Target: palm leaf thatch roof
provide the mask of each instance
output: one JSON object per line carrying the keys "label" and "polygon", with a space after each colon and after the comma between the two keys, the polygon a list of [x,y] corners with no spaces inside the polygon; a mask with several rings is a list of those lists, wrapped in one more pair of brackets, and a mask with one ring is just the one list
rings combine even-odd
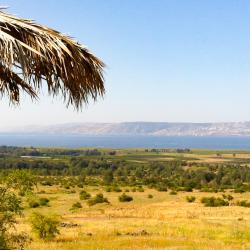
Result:
{"label": "palm leaf thatch roof", "polygon": [[47,27],[36,24],[32,20],[22,19],[5,13],[0,9],[0,93],[2,96],[7,95],[12,103],[19,104],[21,90],[27,92],[33,99],[38,97],[39,91],[44,83],[47,83],[48,92],[53,95],[61,95],[67,103],[67,105],[71,104],[78,109],[82,107],[82,104],[87,103],[90,97],[96,100],[99,95],[101,96],[105,93],[103,74],[104,63],[91,53],[84,47],[69,37]]}

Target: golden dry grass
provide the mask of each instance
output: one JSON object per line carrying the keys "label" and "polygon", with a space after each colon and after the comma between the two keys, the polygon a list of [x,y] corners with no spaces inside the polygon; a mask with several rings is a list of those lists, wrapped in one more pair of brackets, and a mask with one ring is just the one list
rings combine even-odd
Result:
{"label": "golden dry grass", "polygon": [[[130,192],[129,194],[133,196],[134,201],[129,203],[121,203],[117,200],[120,193],[109,193],[103,192],[102,188],[88,188],[92,194],[102,191],[112,204],[110,205],[97,205],[90,208],[82,201],[83,208],[73,213],[68,211],[74,202],[79,201],[78,193],[68,194],[61,189],[52,187],[53,188],[46,188],[46,194],[40,195],[48,197],[51,201],[50,207],[46,207],[26,210],[25,216],[20,222],[18,226],[18,230],[30,231],[28,219],[32,211],[40,211],[46,213],[56,213],[62,215],[62,222],[68,222],[77,223],[78,227],[66,228],[60,228],[61,233],[53,242],[44,242],[33,236],[33,240],[31,244],[26,246],[26,249],[46,250],[110,249],[214,249],[250,249],[250,208],[246,208],[235,206],[211,208],[203,206],[200,202],[200,198],[204,196],[221,196],[221,194],[216,194],[196,192],[190,193],[179,192],[177,195],[171,195],[167,192],[160,192],[148,189],[144,192]],[[250,194],[246,193],[244,194],[233,194],[235,200],[250,199]],[[190,194],[196,197],[195,203],[187,203],[185,197]],[[152,200],[147,198],[147,194],[153,194]],[[143,234],[144,230],[147,234]]]}

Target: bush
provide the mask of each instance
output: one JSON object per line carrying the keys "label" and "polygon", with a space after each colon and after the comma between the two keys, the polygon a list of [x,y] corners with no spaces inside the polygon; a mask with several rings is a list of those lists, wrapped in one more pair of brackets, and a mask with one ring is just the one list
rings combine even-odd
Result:
{"label": "bush", "polygon": [[83,189],[80,193],[80,200],[86,200],[92,197],[91,196],[88,192],[87,192],[84,190]]}
{"label": "bush", "polygon": [[187,202],[191,203],[195,201],[197,199],[193,196],[186,196],[186,198]]}
{"label": "bush", "polygon": [[227,200],[230,201],[234,199],[233,196],[229,195],[231,194],[225,195],[227,194],[222,194],[222,197]]}
{"label": "bush", "polygon": [[0,187],[0,215],[1,213],[0,220],[0,249],[18,249],[14,248],[14,244],[16,248],[16,243],[23,243],[26,241],[22,236],[21,234],[18,235],[14,234],[15,228],[17,222],[16,220],[16,216],[21,216],[22,214],[21,199],[13,192],[12,192],[6,188],[2,187]]}
{"label": "bush", "polygon": [[144,191],[143,187],[138,187],[137,191],[140,192],[144,192]]}
{"label": "bush", "polygon": [[105,188],[105,191],[108,192],[122,192],[122,188],[121,190],[118,186],[109,186]]}
{"label": "bush", "polygon": [[82,206],[80,202],[77,202],[73,204],[71,208],[73,210],[77,209],[82,208]]}
{"label": "bush", "polygon": [[172,191],[171,190],[169,194],[172,195],[177,195],[177,192],[173,190]]}
{"label": "bush", "polygon": [[98,194],[94,197],[88,200],[87,202],[89,206],[92,206],[99,203],[109,203],[108,199],[104,197],[102,193]]}
{"label": "bush", "polygon": [[32,229],[39,238],[45,240],[50,240],[56,237],[57,234],[59,234],[58,226],[59,222],[56,218],[43,215],[39,213],[34,213],[31,218],[31,221]]}
{"label": "bush", "polygon": [[118,186],[114,186],[112,189],[113,192],[122,192],[122,191]]}
{"label": "bush", "polygon": [[183,191],[189,192],[193,192],[193,188],[189,186],[185,187],[184,186]]}
{"label": "bush", "polygon": [[48,205],[49,201],[49,199],[44,197],[43,197],[39,199],[39,203],[41,206],[45,206]]}
{"label": "bush", "polygon": [[250,202],[248,202],[245,200],[240,200],[242,201],[237,201],[237,205],[239,206],[246,207],[250,207]]}
{"label": "bush", "polygon": [[133,197],[129,196],[124,193],[120,196],[119,197],[119,201],[122,202],[129,202],[133,200]]}
{"label": "bush", "polygon": [[160,186],[156,188],[158,190],[156,191],[163,192],[167,192],[168,190],[169,189],[165,186]]}
{"label": "bush", "polygon": [[238,193],[243,193],[247,191],[243,188],[237,188],[233,190],[235,191],[233,192]]}
{"label": "bush", "polygon": [[150,199],[154,198],[153,197],[153,195],[152,194],[148,194],[147,198],[148,197]]}
{"label": "bush", "polygon": [[229,202],[221,198],[211,197],[203,197],[201,200],[202,203],[207,207],[216,207],[225,206],[229,206]]}
{"label": "bush", "polygon": [[28,203],[30,208],[36,208],[40,206],[39,202],[35,200],[30,200]]}

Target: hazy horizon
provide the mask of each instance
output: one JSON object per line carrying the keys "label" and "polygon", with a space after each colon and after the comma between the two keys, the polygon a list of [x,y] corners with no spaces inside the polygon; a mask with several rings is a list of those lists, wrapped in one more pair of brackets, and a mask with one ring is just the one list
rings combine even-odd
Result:
{"label": "hazy horizon", "polygon": [[7,99],[1,99],[0,111],[3,118],[0,127],[17,126],[24,126],[34,124],[43,125],[89,121],[96,122],[148,121],[159,122],[163,121],[174,122],[234,122],[250,120],[249,112],[250,100],[250,34],[249,30],[250,22],[250,2],[244,1],[197,1],[193,0],[187,1],[182,0],[176,1],[117,1],[113,0],[105,1],[92,0],[72,1],[63,0],[59,2],[55,1],[5,0],[1,4],[9,6],[8,12],[27,18],[33,19],[40,23],[56,29],[74,37],[80,42],[84,44],[107,64],[105,76],[106,82],[106,95],[95,103],[91,103],[79,113],[70,108],[66,109],[60,98],[47,97],[45,89],[39,101],[32,103],[28,96],[22,95],[20,107],[10,107]]}

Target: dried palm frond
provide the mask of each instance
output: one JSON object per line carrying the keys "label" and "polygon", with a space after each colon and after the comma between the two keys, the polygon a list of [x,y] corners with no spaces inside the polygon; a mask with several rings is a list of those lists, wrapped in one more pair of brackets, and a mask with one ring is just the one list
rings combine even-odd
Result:
{"label": "dried palm frond", "polygon": [[30,20],[22,19],[5,13],[0,10],[0,94],[9,96],[10,101],[18,104],[20,100],[20,89],[26,92],[33,98],[37,98],[38,94],[43,82],[47,83],[49,93],[53,95],[61,94],[68,105],[71,104],[77,108],[81,107],[83,103],[87,103],[90,96],[95,101],[99,94],[101,96],[105,93],[103,74],[104,63],[92,54],[84,47],[69,37],[47,27],[39,25]]}

